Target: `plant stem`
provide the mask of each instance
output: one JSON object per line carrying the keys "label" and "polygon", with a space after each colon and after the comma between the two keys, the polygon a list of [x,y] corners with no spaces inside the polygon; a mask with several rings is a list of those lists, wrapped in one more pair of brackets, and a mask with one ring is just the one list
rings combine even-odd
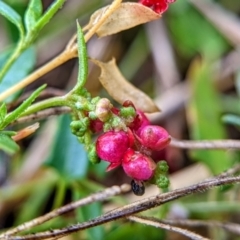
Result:
{"label": "plant stem", "polygon": [[72,105],[66,98],[66,96],[62,96],[64,97],[56,97],[50,98],[34,104],[29,107],[22,115],[21,113],[21,117],[29,115],[39,111],[43,110],[47,108],[61,106],[65,106],[72,107]]}
{"label": "plant stem", "polygon": [[10,68],[16,60],[25,49],[23,46],[22,41],[20,41],[14,51],[8,59],[6,63],[1,70],[0,75],[0,83],[1,83],[4,77]]}
{"label": "plant stem", "polygon": [[2,101],[6,98],[10,96],[12,94],[20,90],[36,80],[45,74],[54,69],[60,65],[73,58],[77,56],[77,53],[75,53],[72,51],[63,51],[63,52],[59,54],[59,55],[49,62],[28,76],[22,81],[21,81],[1,94],[0,95],[0,101]]}

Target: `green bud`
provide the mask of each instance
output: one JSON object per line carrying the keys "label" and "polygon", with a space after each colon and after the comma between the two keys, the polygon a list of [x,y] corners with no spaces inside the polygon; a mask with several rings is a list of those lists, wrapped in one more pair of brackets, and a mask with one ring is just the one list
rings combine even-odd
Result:
{"label": "green bud", "polygon": [[97,154],[95,144],[91,144],[93,145],[90,145],[88,152],[88,155],[89,161],[93,163],[93,164],[97,164],[100,163],[101,160],[100,159]]}
{"label": "green bud", "polygon": [[97,116],[95,112],[94,111],[90,111],[88,115],[91,120],[96,120],[97,118]]}
{"label": "green bud", "polygon": [[91,103],[95,105],[96,105],[96,103],[102,98],[98,97],[94,97],[93,99],[92,97]]}
{"label": "green bud", "polygon": [[169,167],[166,161],[159,161],[157,164],[156,172],[157,171],[159,173],[165,173],[163,174],[168,173]]}
{"label": "green bud", "polygon": [[134,108],[130,106],[128,107],[122,107],[120,110],[120,116],[124,117],[125,118],[134,117],[136,116],[136,112]]}
{"label": "green bud", "polygon": [[106,132],[111,130],[112,128],[111,123],[107,122],[108,123],[104,123],[103,127],[103,131]]}
{"label": "green bud", "polygon": [[160,175],[156,180],[156,185],[160,188],[167,188],[168,187],[170,182],[168,178],[169,177],[163,176],[165,175]]}

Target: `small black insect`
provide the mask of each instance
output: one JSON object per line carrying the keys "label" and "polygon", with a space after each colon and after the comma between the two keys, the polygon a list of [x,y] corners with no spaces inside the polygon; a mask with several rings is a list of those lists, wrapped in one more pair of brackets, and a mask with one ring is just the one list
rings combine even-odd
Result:
{"label": "small black insect", "polygon": [[132,190],[134,194],[138,196],[142,196],[145,192],[145,187],[143,182],[142,181],[132,180],[131,183]]}

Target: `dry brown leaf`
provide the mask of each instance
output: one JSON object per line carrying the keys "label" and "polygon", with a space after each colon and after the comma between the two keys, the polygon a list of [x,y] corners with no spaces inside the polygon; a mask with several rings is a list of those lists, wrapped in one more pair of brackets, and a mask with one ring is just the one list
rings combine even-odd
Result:
{"label": "dry brown leaf", "polygon": [[37,122],[38,123],[34,123],[34,124],[27,127],[17,132],[18,133],[11,138],[15,141],[18,141],[24,138],[25,138],[35,132],[39,127],[39,123]]}
{"label": "dry brown leaf", "polygon": [[[133,3],[127,2],[125,3],[121,3],[119,7],[107,18],[103,24],[96,32],[96,34],[100,37],[101,37],[117,33],[124,30],[131,28],[144,23],[159,19],[161,16],[153,11],[153,10],[138,3]],[[94,13],[92,15],[89,23],[88,28],[90,28],[102,17],[109,6],[104,7],[98,10]]]}
{"label": "dry brown leaf", "polygon": [[137,109],[141,110],[144,112],[148,113],[159,112],[160,110],[155,104],[152,99],[143,92],[134,86],[129,82],[125,79],[118,68],[114,59],[106,63],[93,59],[91,59],[95,64],[101,68],[101,74],[99,78],[100,81],[103,86],[107,91],[112,98],[118,102],[118,103],[123,104],[123,102],[127,100],[131,100],[133,102]]}

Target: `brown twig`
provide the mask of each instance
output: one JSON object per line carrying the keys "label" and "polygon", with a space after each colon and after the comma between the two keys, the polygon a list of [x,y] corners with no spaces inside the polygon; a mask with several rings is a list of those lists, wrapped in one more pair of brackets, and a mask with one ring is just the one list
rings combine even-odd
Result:
{"label": "brown twig", "polygon": [[19,236],[4,238],[10,240],[18,240],[41,239],[46,239],[46,238],[62,236],[75,232],[86,229],[96,226],[101,225],[105,223],[132,215],[149,209],[155,207],[162,205],[166,203],[191,194],[197,193],[201,193],[210,189],[210,188],[224,185],[235,184],[240,182],[240,176],[234,177],[225,177],[221,178],[217,177],[206,181],[183,188],[179,189],[166,193],[161,194],[148,198],[144,199],[114,210],[93,219],[89,221],[73,225],[65,228],[53,230],[45,232],[41,232],[36,234],[32,234],[23,236]]}
{"label": "brown twig", "polygon": [[229,149],[240,149],[240,141],[238,140],[201,140],[197,141],[185,140],[179,140],[172,138],[171,139],[171,143],[169,144],[173,147],[175,147],[185,149],[220,149],[224,150]]}
{"label": "brown twig", "polygon": [[64,214],[77,208],[94,202],[101,201],[105,200],[111,197],[127,192],[131,189],[130,185],[126,184],[124,184],[120,186],[113,186],[109,188],[104,189],[104,190],[91,195],[87,197],[71,203],[50,212],[49,213],[42,216],[34,219],[28,222],[26,222],[0,235],[0,239],[8,239],[8,237],[12,235],[31,228],[35,226],[39,225],[54,218]]}
{"label": "brown twig", "polygon": [[235,223],[225,222],[214,221],[210,220],[211,221],[192,220],[163,220],[162,223],[174,225],[178,225],[188,227],[203,227],[201,226],[208,227],[218,227],[226,230],[237,235],[240,235],[240,225]]}
{"label": "brown twig", "polygon": [[132,221],[143,224],[151,226],[158,228],[164,229],[170,231],[176,232],[189,238],[195,240],[210,240],[207,238],[203,237],[200,235],[188,230],[173,226],[168,223],[163,222],[157,219],[152,217],[138,216],[130,216],[126,218]]}
{"label": "brown twig", "polygon": [[12,123],[10,124],[12,125],[24,123],[35,121],[39,121],[40,120],[45,119],[50,116],[55,115],[59,115],[69,113],[71,112],[71,109],[68,107],[54,107],[56,108],[51,108],[41,111],[35,113],[24,117],[22,117],[18,119]]}

